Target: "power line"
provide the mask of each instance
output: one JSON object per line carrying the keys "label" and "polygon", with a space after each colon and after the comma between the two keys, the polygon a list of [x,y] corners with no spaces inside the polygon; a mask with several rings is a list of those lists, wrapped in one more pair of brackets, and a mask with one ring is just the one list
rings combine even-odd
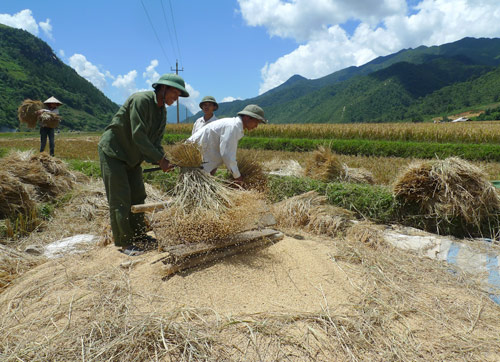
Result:
{"label": "power line", "polygon": [[175,53],[175,46],[173,41],[172,36],[170,29],[170,28],[168,25],[168,21],[166,15],[165,9],[164,7],[163,0],[160,0],[160,3],[162,8],[163,16],[167,30],[169,37],[171,46]]}
{"label": "power line", "polygon": [[155,29],[150,17],[144,4],[142,0],[141,1],[141,3],[148,19],[150,24],[152,28],[156,38],[161,48],[163,53],[169,64],[172,64],[169,58],[168,57],[166,52]]}
{"label": "power line", "polygon": [[171,0],[169,0],[170,7],[171,13],[172,21],[174,32],[175,37],[177,46],[178,53],[179,55],[179,59],[181,59],[181,64],[182,62],[182,60],[179,45],[177,34],[176,30],[175,23],[173,15],[173,11],[172,7]]}

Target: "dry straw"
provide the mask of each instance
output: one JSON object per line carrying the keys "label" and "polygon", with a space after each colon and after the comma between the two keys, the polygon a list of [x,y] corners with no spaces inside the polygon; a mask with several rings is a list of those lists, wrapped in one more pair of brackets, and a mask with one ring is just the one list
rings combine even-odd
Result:
{"label": "dry straw", "polygon": [[268,179],[262,165],[258,159],[257,161],[257,156],[249,153],[238,153],[237,160],[238,168],[243,179],[242,188],[248,190],[254,190],[260,192],[265,192],[267,189],[267,185]]}
{"label": "dry straw", "polygon": [[305,169],[305,175],[312,178],[327,182],[330,181],[339,179],[341,177],[343,170],[342,164],[336,155],[332,152],[330,148],[323,146],[319,146],[317,150],[313,151],[310,157],[307,159]]}
{"label": "dry straw", "polygon": [[60,122],[61,118],[58,114],[51,112],[43,112],[39,117],[39,119],[41,127],[55,128],[58,127]]}
{"label": "dry straw", "polygon": [[37,111],[44,109],[44,104],[40,101],[34,101],[30,99],[26,99],[18,108],[18,117],[21,123],[26,123],[29,128],[35,128],[38,120],[38,116]]}
{"label": "dry straw", "polygon": [[287,228],[302,228],[307,231],[317,234],[333,236],[345,230],[350,224],[350,222],[354,217],[350,211],[327,204],[327,198],[319,194],[315,191],[311,191],[306,193],[289,198],[273,205],[272,212],[280,226]]}
{"label": "dry straw", "polygon": [[45,154],[35,154],[31,151],[13,151],[0,160],[0,169],[9,173],[16,178],[23,184],[32,185],[36,193],[35,195],[30,195],[31,199],[46,201],[69,190],[73,187],[76,177],[72,173],[68,171],[67,166],[60,160],[49,156]]}
{"label": "dry straw", "polygon": [[416,206],[424,216],[441,219],[448,222],[457,219],[466,225],[479,226],[487,218],[500,212],[500,198],[494,186],[489,182],[485,173],[475,165],[456,157],[452,157],[444,160],[417,161],[410,164],[399,176],[396,180],[393,187],[394,195],[410,209]]}
{"label": "dry straw", "polygon": [[26,186],[8,172],[6,170],[0,169],[0,219],[4,219],[18,213],[27,215],[35,208],[36,204],[32,199]]}
{"label": "dry straw", "polygon": [[326,182],[334,181],[354,183],[363,183],[374,184],[374,178],[371,172],[362,168],[351,168],[340,161],[339,157],[332,152],[330,148],[323,146],[319,146],[317,150],[313,151],[311,155],[306,162],[305,175],[312,178]]}

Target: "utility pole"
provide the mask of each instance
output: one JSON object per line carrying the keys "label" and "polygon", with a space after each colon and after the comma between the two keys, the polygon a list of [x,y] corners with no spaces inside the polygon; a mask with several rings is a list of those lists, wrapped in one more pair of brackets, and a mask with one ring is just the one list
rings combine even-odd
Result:
{"label": "utility pole", "polygon": [[[177,101],[177,124],[179,124],[179,108],[180,104],[179,103],[179,98]],[[177,76],[179,71],[184,71],[183,67],[182,69],[179,69],[178,66],[178,61],[176,58],[176,64],[175,71]],[[171,66],[171,69],[173,72],[174,68],[173,70]]]}

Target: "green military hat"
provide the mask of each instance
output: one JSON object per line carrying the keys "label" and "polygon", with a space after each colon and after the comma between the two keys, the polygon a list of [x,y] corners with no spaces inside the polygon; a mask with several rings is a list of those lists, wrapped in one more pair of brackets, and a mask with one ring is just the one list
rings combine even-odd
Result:
{"label": "green military hat", "polygon": [[255,118],[259,120],[264,123],[268,123],[266,119],[264,117],[264,112],[262,108],[256,105],[250,104],[245,107],[242,111],[238,112],[238,115],[247,115],[253,118]]}
{"label": "green military hat", "polygon": [[189,94],[185,88],[185,83],[182,77],[181,77],[176,74],[165,74],[160,77],[158,81],[152,84],[152,87],[155,88],[159,85],[163,84],[177,89],[181,91],[181,97],[189,97]]}
{"label": "green military hat", "polygon": [[215,104],[215,110],[217,110],[219,106],[214,97],[212,96],[205,96],[199,104],[200,108],[202,108],[202,104],[206,102],[210,102],[214,104]]}

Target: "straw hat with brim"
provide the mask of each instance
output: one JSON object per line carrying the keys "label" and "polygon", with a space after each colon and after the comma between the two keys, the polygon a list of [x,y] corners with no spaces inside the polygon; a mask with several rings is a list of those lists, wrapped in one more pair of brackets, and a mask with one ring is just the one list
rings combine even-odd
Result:
{"label": "straw hat with brim", "polygon": [[44,104],[47,104],[52,103],[62,105],[63,103],[59,101],[59,100],[52,96],[53,97],[51,97],[44,101]]}
{"label": "straw hat with brim", "polygon": [[155,88],[159,85],[166,85],[177,89],[181,91],[181,97],[189,97],[189,94],[185,88],[185,83],[183,79],[179,76],[175,74],[165,74],[160,77],[158,81],[152,84],[152,87]]}
{"label": "straw hat with brim", "polygon": [[247,115],[251,117],[259,120],[264,123],[268,123],[266,119],[264,117],[264,112],[262,108],[256,105],[250,104],[245,107],[242,111],[238,112],[238,115]]}
{"label": "straw hat with brim", "polygon": [[202,108],[202,104],[206,102],[209,102],[214,104],[215,106],[215,110],[217,110],[219,106],[214,97],[210,96],[205,96],[199,104],[200,108]]}

